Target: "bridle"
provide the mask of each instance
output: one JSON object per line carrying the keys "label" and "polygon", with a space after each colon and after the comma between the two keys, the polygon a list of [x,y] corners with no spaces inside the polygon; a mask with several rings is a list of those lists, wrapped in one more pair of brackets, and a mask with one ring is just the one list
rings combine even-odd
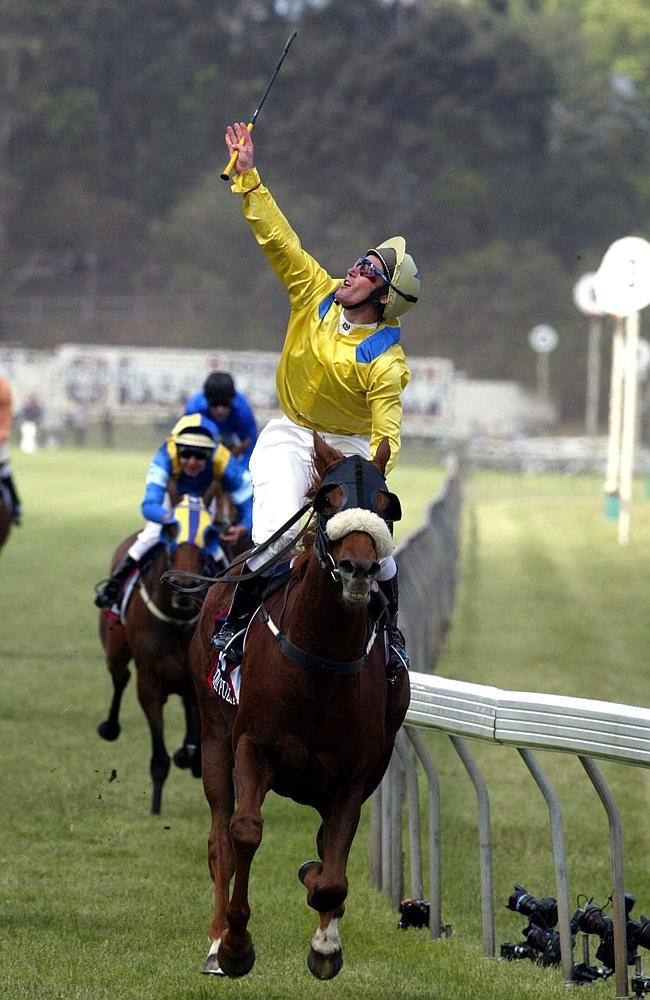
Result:
{"label": "bridle", "polygon": [[[190,618],[167,614],[157,605],[148,590],[142,572],[136,584],[142,600],[150,614],[159,621],[178,627],[189,629],[195,625],[201,615],[201,608]],[[164,541],[164,550],[167,567],[160,578],[160,582],[165,582],[168,575],[184,571],[178,571],[173,568],[172,561],[172,555],[176,545],[172,542]],[[199,587],[191,588],[176,587],[177,591],[195,594],[202,590],[207,592],[207,584]],[[209,557],[201,552],[204,565]],[[180,544],[194,544],[190,542],[184,542]]]}
{"label": "bridle", "polygon": [[[393,519],[399,519],[401,512],[398,498],[387,491],[385,481],[378,468],[372,463],[354,455],[347,457],[327,471],[313,502],[313,512],[316,516],[314,551],[320,566],[338,586],[342,583],[342,574],[330,551],[331,541],[327,529],[328,522],[336,515],[359,509],[379,515],[378,497],[381,493],[389,498],[383,516],[390,514]],[[263,602],[259,614],[274,636],[283,654],[294,663],[309,671],[324,674],[344,675],[357,673],[364,667],[377,635],[379,625],[386,613],[385,605],[379,616],[375,619],[361,656],[352,661],[336,661],[311,654],[294,644],[282,629],[282,624],[292,581],[286,586],[278,626],[273,621]],[[337,489],[337,503],[332,507],[328,502],[333,487]]]}

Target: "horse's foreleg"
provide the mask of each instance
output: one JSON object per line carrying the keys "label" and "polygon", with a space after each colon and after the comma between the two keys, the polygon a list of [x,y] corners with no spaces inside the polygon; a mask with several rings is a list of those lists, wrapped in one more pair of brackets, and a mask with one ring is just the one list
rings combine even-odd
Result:
{"label": "horse's foreleg", "polygon": [[139,668],[138,673],[138,697],[149,726],[152,744],[152,755],[150,761],[150,773],[153,787],[151,812],[156,815],[160,813],[163,787],[170,768],[170,758],[167,752],[164,740],[163,715],[164,695],[150,674]]}
{"label": "horse's foreleg", "polygon": [[186,730],[182,746],[173,754],[174,765],[182,769],[190,768],[194,777],[201,777],[200,725],[197,705],[192,693],[185,693],[182,698],[186,725]]}
{"label": "horse's foreleg", "polygon": [[203,765],[203,782],[205,794],[210,807],[212,820],[208,843],[208,865],[214,885],[214,909],[209,931],[210,949],[202,970],[206,974],[223,974],[217,956],[221,939],[226,923],[226,908],[228,903],[230,882],[234,873],[234,857],[230,834],[230,822],[234,808],[234,793],[232,777],[233,760],[230,735],[227,728],[217,726],[213,720],[203,717],[201,737]]}
{"label": "horse's foreleg", "polygon": [[251,936],[247,929],[250,913],[248,894],[250,870],[253,858],[262,840],[262,822],[261,807],[265,796],[271,784],[271,769],[261,750],[244,733],[238,741],[236,749],[234,775],[237,806],[230,823],[230,830],[235,856],[235,874],[233,890],[226,912],[226,926],[218,953],[219,964],[227,975],[236,977],[246,975],[254,965],[255,957]]}
{"label": "horse's foreleg", "polygon": [[323,812],[323,822],[318,835],[318,848],[321,862],[308,862],[300,868],[299,877],[308,890],[308,904],[319,912],[319,926],[312,939],[307,961],[309,969],[316,978],[325,980],[333,978],[340,970],[343,963],[341,942],[338,931],[338,922],[343,915],[348,889],[346,868],[350,850],[359,821],[361,806],[361,795],[356,792],[338,800]]}
{"label": "horse's foreleg", "polygon": [[107,662],[113,685],[113,694],[107,719],[97,725],[97,731],[102,738],[108,741],[115,741],[120,734],[119,715],[123,693],[130,678],[130,673],[128,666],[131,656],[129,648],[123,635],[123,629],[113,631],[109,625],[102,630],[102,638],[105,643]]}

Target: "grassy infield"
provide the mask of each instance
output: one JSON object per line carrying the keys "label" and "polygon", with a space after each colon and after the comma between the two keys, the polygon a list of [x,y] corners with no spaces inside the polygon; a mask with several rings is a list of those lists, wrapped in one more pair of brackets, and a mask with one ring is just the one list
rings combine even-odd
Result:
{"label": "grassy infield", "polygon": [[[0,555],[2,810],[0,828],[0,995],[7,1000],[207,1000],[214,997],[250,998],[371,997],[553,998],[565,995],[559,970],[482,959],[476,823],[473,793],[460,763],[443,737],[430,736],[443,793],[443,919],[455,928],[449,941],[430,944],[424,931],[398,932],[391,907],[367,884],[366,817],[349,866],[351,892],[343,932],[346,965],[333,983],[317,983],[303,962],[315,921],[294,873],[312,852],[317,819],[274,795],[267,800],[265,836],[252,873],[252,926],[259,962],[245,981],[224,981],[200,976],[211,898],[205,855],[208,815],[200,784],[176,769],[169,777],[161,818],[149,816],[148,735],[133,690],[126,693],[121,740],[107,745],[94,732],[108,705],[109,687],[97,637],[91,584],[104,574],[112,546],[138,523],[137,509],[148,453],[87,451],[15,455],[16,476],[25,498],[25,523]],[[462,579],[454,622],[440,674],[505,687],[648,704],[650,502],[640,496],[634,508],[631,545],[620,548],[613,525],[603,519],[599,481],[481,475],[469,487],[465,518]],[[546,806],[516,753],[473,743],[472,748],[491,788],[498,942],[520,940],[524,921],[502,907],[517,880],[537,895],[555,894]],[[540,757],[563,802],[571,892],[608,896],[609,868],[605,815],[577,760],[552,753]],[[628,889],[639,896],[635,914],[650,909],[648,775],[642,768],[602,765],[623,813]],[[406,459],[392,479],[414,528],[423,504],[438,489],[440,471]],[[180,707],[172,702],[167,711],[170,749],[177,746],[181,731]],[[595,996],[614,996],[612,979],[593,988]]]}

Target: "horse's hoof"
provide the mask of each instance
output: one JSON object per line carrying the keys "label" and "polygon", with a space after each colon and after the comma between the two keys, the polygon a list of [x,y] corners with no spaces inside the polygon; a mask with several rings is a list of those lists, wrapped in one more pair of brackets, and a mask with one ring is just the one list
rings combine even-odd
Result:
{"label": "horse's hoof", "polygon": [[173,755],[173,761],[176,766],[181,769],[188,769],[192,763],[192,758],[195,752],[195,751],[190,752],[187,746],[181,746]]}
{"label": "horse's hoof", "polygon": [[251,945],[249,952],[244,956],[228,956],[220,946],[217,955],[218,964],[225,975],[232,978],[239,978],[244,976],[250,972],[255,962],[255,954],[254,949]]}
{"label": "horse's hoof", "polygon": [[119,723],[110,723],[108,720],[101,723],[97,726],[97,731],[101,738],[108,741],[114,741],[119,737],[121,730]]}
{"label": "horse's hoof", "polygon": [[216,952],[213,954],[209,954],[205,961],[201,970],[203,974],[212,975],[226,975],[220,966]]}
{"label": "horse's hoof", "polygon": [[310,971],[314,977],[320,980],[329,980],[334,978],[342,968],[343,962],[343,957],[341,949],[329,954],[323,954],[316,951],[311,946],[307,959],[307,964]]}
{"label": "horse's hoof", "polygon": [[314,860],[310,860],[303,863],[300,867],[298,871],[298,877],[301,883],[306,886],[306,878],[308,874],[312,869],[320,864],[320,862]]}

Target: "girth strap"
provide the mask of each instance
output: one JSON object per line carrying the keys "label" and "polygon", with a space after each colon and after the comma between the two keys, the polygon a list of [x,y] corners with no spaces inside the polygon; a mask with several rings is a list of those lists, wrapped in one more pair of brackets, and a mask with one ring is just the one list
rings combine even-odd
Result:
{"label": "girth strap", "polygon": [[299,648],[284,634],[279,630],[272,620],[266,608],[262,606],[260,610],[263,619],[276,639],[283,654],[297,665],[311,672],[325,674],[348,675],[360,672],[366,662],[367,658],[376,638],[377,632],[376,623],[374,625],[363,655],[355,661],[336,661],[313,655]]}

